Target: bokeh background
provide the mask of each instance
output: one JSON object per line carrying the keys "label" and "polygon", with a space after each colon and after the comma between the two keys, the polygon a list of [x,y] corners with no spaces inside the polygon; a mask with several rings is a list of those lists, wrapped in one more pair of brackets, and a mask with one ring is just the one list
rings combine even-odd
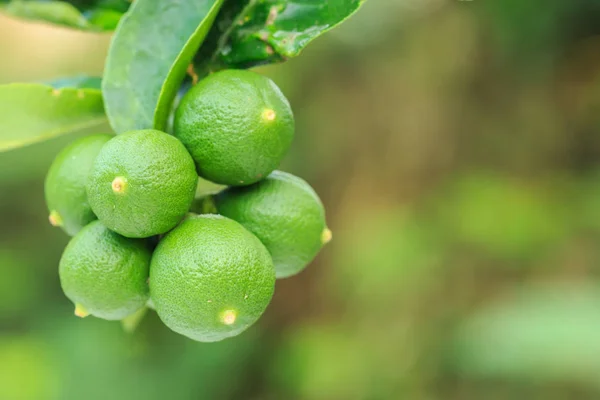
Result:
{"label": "bokeh background", "polygon": [[[75,134],[0,155],[0,400],[262,399],[343,400],[600,399],[600,0],[370,0],[354,18],[311,45],[302,56],[285,64],[259,69],[277,82],[291,100],[297,119],[297,139],[282,168],[307,179],[323,197],[334,239],[302,275],[278,282],[274,300],[258,324],[241,336],[214,344],[198,344],[167,330],[151,312],[133,334],[125,333],[119,323],[73,317],[73,307],[61,292],[56,268],[67,237],[48,224],[42,182],[52,158]],[[39,81],[78,73],[101,74],[109,36],[87,34],[0,17],[0,82]]]}

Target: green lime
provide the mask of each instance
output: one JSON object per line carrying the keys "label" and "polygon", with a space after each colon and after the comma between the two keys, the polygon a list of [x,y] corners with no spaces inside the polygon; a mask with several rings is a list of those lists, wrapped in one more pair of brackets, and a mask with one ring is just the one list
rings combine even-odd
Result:
{"label": "green lime", "polygon": [[140,130],[122,134],[113,138],[102,148],[95,161],[87,186],[88,199],[93,210],[100,220],[109,228],[126,237],[142,238],[164,233],[173,228],[186,214],[193,200],[198,179],[195,170],[193,160],[183,145],[174,137],[156,130]]}
{"label": "green lime", "polygon": [[49,220],[52,225],[59,226],[68,234],[73,236],[85,226],[96,218],[88,202],[86,191],[86,183],[94,161],[102,146],[111,139],[112,135],[101,134],[80,138],[66,147],[57,155],[48,172],[45,182],[45,192],[46,202],[50,213]]}
{"label": "green lime", "polygon": [[218,341],[239,334],[255,322],[263,313],[271,300],[274,290],[275,274],[272,260],[268,252],[258,239],[235,221],[216,215],[190,216],[162,239],[154,253],[150,269],[150,295],[155,308],[162,321],[172,330],[195,340],[206,342]]}
{"label": "green lime", "polygon": [[290,147],[294,134],[294,120],[290,104],[275,84],[268,78],[253,72],[244,70],[225,70],[208,76],[189,91],[183,98],[176,111],[174,122],[174,133],[186,146],[195,161],[199,175],[213,182],[235,186],[248,185],[263,179],[278,166]]}
{"label": "green lime", "polygon": [[135,312],[146,304],[148,297],[148,287],[147,283],[151,254],[151,250],[145,240],[126,238],[108,229],[99,221],[94,221],[81,230],[68,244],[60,260],[59,273],[62,288],[65,294],[76,306],[75,314],[82,317],[89,314],[108,320],[119,320]]}
{"label": "green lime", "polygon": [[240,223],[259,238],[272,255],[278,278],[289,277],[303,270],[315,257],[319,251],[331,238],[331,232],[326,226],[325,213],[324,208],[318,196],[308,183],[297,177],[281,171],[273,171],[266,179],[251,186],[227,189],[215,196],[214,201],[219,213]]}

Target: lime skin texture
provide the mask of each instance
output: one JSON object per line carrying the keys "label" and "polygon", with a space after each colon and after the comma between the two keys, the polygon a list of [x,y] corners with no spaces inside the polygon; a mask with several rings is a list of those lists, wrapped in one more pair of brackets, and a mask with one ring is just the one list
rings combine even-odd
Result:
{"label": "lime skin texture", "polygon": [[59,266],[59,275],[62,288],[65,294],[76,306],[76,315],[83,317],[89,314],[108,320],[119,320],[137,311],[147,303],[149,290],[147,283],[151,254],[151,250],[146,240],[126,238],[108,229],[99,221],[93,221],[72,238],[63,253]]}
{"label": "lime skin texture", "polygon": [[200,176],[216,183],[234,186],[249,185],[262,179],[277,168],[289,149],[293,139],[295,126],[293,114],[288,101],[272,80],[259,74],[245,70],[225,70],[208,76],[187,92],[181,101],[176,111],[174,121],[174,133],[184,144],[194,159]]}
{"label": "lime skin texture", "polygon": [[45,181],[45,197],[50,215],[49,220],[52,225],[61,227],[68,235],[73,236],[90,222],[97,218],[89,205],[86,190],[86,184],[94,161],[102,146],[111,139],[113,135],[103,134],[97,134],[78,139],[63,149],[55,158],[47,174]]}
{"label": "lime skin texture", "polygon": [[274,171],[265,179],[253,185],[244,187],[233,187],[226,189],[215,196],[214,200],[218,213],[241,223],[244,227],[257,236],[269,251],[273,259],[276,270],[277,278],[285,278],[299,273],[312,261],[320,250],[331,238],[331,233],[326,225],[325,212],[322,202],[309,184],[300,178],[282,171]]}
{"label": "lime skin texture", "polygon": [[172,330],[197,341],[213,342],[237,335],[256,322],[266,309],[274,293],[275,275],[273,263],[267,250],[257,238],[238,223],[223,216],[209,214],[188,217],[162,239],[155,251],[151,262],[149,283],[152,302],[161,320]]}
{"label": "lime skin texture", "polygon": [[140,130],[124,133],[115,137],[105,144],[95,160],[87,186],[88,199],[93,211],[108,228],[126,237],[143,238],[164,233],[173,228],[186,214],[193,200],[198,179],[192,158],[182,144],[175,137],[156,130]]}

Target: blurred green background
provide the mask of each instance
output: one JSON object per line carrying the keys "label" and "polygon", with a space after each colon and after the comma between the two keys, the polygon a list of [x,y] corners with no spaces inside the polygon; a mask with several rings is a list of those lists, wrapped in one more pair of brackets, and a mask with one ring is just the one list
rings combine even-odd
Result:
{"label": "blurred green background", "polygon": [[[151,312],[132,335],[124,333],[119,323],[77,318],[60,288],[56,267],[68,237],[48,224],[42,182],[52,157],[76,135],[0,154],[0,400],[263,399],[339,400],[436,399],[600,399],[600,0],[370,0],[353,19],[310,46],[299,59],[259,70],[273,78],[290,98],[297,118],[297,135],[293,149],[281,168],[306,178],[323,197],[334,239],[302,275],[278,282],[274,300],[259,323],[241,336],[214,344],[198,344],[168,330]],[[86,34],[0,17],[0,82],[44,80],[76,73],[101,74],[109,36]]]}

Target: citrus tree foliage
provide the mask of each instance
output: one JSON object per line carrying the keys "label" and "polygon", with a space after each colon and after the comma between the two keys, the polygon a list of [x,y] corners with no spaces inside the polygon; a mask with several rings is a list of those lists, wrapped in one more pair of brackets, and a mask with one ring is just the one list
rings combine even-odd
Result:
{"label": "citrus tree foliage", "polygon": [[345,20],[358,10],[365,0],[191,0],[172,2],[160,0],[34,1],[12,0],[0,2],[0,11],[16,18],[57,25],[66,28],[99,32],[114,31],[103,77],[84,77],[64,78],[50,84],[20,83],[0,85],[0,151],[16,148],[105,122],[106,117],[117,134],[137,128],[166,130],[174,99],[188,78],[194,83],[211,72],[229,68],[245,69],[260,65],[283,62],[298,55],[309,43]]}

